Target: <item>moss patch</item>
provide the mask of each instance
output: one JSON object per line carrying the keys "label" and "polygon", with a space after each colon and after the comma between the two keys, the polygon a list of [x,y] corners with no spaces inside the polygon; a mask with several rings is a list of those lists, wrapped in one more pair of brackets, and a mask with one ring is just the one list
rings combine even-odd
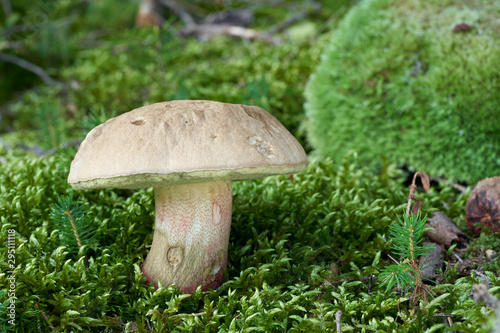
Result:
{"label": "moss patch", "polygon": [[[106,330],[148,331],[150,326],[158,331],[267,331],[308,331],[319,332],[335,329],[335,312],[342,310],[342,327],[349,331],[435,328],[444,327],[438,313],[453,313],[454,329],[477,329],[488,319],[488,313],[468,296],[473,284],[481,280],[473,277],[457,278],[450,275],[446,284],[433,288],[439,297],[417,309],[404,297],[380,287],[376,277],[371,285],[363,276],[376,275],[389,263],[385,258],[390,249],[385,236],[389,224],[405,207],[406,190],[397,172],[389,167],[376,176],[362,168],[351,157],[340,166],[330,162],[313,162],[306,171],[293,177],[281,176],[252,181],[233,183],[234,203],[226,281],[220,289],[204,293],[199,291],[185,296],[172,286],[158,289],[144,283],[140,268],[151,244],[154,215],[152,189],[134,192],[128,190],[74,191],[74,197],[87,212],[88,226],[95,230],[94,242],[74,253],[61,237],[57,224],[51,216],[51,205],[71,190],[65,182],[70,160],[62,155],[41,158],[9,156],[6,164],[0,165],[0,182],[1,186],[0,215],[2,226],[0,237],[1,283],[7,285],[6,239],[9,229],[14,229],[16,237],[16,328],[18,332],[43,331],[73,329],[96,332]],[[463,220],[462,211],[466,196],[457,196],[447,188],[438,193],[433,190],[426,198],[426,207],[439,208],[455,219]],[[487,272],[494,286],[500,286],[500,279]],[[1,295],[0,304],[7,301],[6,295]]]}
{"label": "moss patch", "polygon": [[[486,177],[497,175],[500,170],[500,126],[496,119],[500,117],[500,74],[497,70],[500,66],[500,27],[496,18],[500,13],[500,4],[496,1],[467,1],[459,4],[451,1],[406,1],[370,0],[363,2],[349,13],[334,34],[320,64],[311,78],[306,90],[306,112],[308,116],[308,137],[321,156],[329,156],[338,160],[348,151],[357,151],[362,162],[371,166],[380,165],[381,157],[385,156],[392,163],[405,164],[433,175],[474,182]],[[453,28],[463,22],[472,26],[469,31],[454,33]]]}
{"label": "moss patch", "polygon": [[[446,328],[441,315],[451,315],[454,325],[447,329],[468,332],[487,332],[492,310],[471,300],[472,285],[489,279],[493,295],[499,296],[498,260],[492,260],[482,267],[491,271],[461,278],[450,257],[445,258],[446,272],[434,290],[437,298],[415,305],[404,295],[380,286],[380,271],[389,264],[388,225],[404,210],[407,192],[402,174],[393,167],[383,163],[375,173],[353,156],[313,162],[306,171],[291,178],[285,176],[233,183],[234,201],[228,267],[223,286],[216,290],[185,295],[169,285],[156,290],[145,283],[140,268],[152,242],[154,214],[152,190],[123,190],[73,191],[65,182],[78,143],[90,129],[113,116],[145,104],[172,98],[198,98],[259,105],[269,110],[307,146],[301,125],[304,121],[302,91],[309,74],[316,65],[326,36],[311,39],[296,35],[279,45],[224,37],[203,44],[193,39],[178,39],[176,33],[181,25],[175,22],[161,30],[131,28],[136,1],[93,1],[80,6],[81,0],[54,2],[44,25],[19,41],[27,41],[15,54],[42,66],[63,85],[56,87],[42,86],[17,95],[18,99],[0,110],[0,131],[9,132],[0,137],[0,321],[0,331],[29,332],[75,331],[90,332],[284,332],[323,332],[336,330],[335,313],[341,309],[343,331],[438,331]],[[251,6],[257,17],[252,29],[265,30],[304,8],[300,2],[285,1],[272,8],[241,0],[212,5],[218,8]],[[58,223],[52,207],[72,195],[86,215],[76,226],[79,231],[91,229],[92,238],[79,247],[67,239],[72,232]],[[439,208],[465,229],[463,212],[467,195],[436,186],[424,199],[425,214]],[[326,1],[321,12],[308,17],[321,33],[334,24],[352,1]],[[5,29],[20,23],[18,17],[37,18],[42,3],[24,0],[13,3],[15,15]],[[8,83],[19,78],[21,87],[39,82],[4,65],[9,72],[1,86],[10,88],[0,98],[12,100],[18,85]],[[498,244],[497,237],[483,235],[462,255],[462,259],[479,257]],[[10,279],[15,272],[16,306],[16,326],[7,323]],[[58,42],[51,51],[67,49],[68,53],[43,53],[48,36],[60,27]],[[15,234],[15,264],[8,262],[9,236]],[[416,3],[402,2],[396,10],[409,12]],[[378,75],[390,77],[390,72],[383,71]],[[439,14],[429,11],[429,18]]]}

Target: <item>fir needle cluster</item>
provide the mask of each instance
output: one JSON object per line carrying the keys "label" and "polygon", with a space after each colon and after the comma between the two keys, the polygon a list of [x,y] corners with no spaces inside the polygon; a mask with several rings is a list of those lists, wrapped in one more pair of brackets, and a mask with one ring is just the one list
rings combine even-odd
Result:
{"label": "fir needle cluster", "polygon": [[426,216],[420,216],[421,200],[414,196],[417,190],[416,181],[418,175],[426,192],[430,191],[430,183],[429,178],[426,173],[419,171],[414,174],[408,197],[408,203],[406,211],[402,218],[398,216],[398,220],[389,226],[389,230],[390,238],[393,244],[392,248],[394,252],[398,253],[401,259],[399,262],[389,256],[397,264],[385,267],[381,272],[382,282],[382,286],[387,286],[387,292],[396,284],[401,291],[406,295],[409,290],[413,290],[412,297],[415,304],[423,295],[425,300],[427,294],[432,294],[433,292],[428,286],[424,284],[422,276],[422,268],[419,262],[421,256],[428,255],[433,248],[433,245],[422,245],[423,237],[425,232]]}
{"label": "fir needle cluster", "polygon": [[51,206],[51,217],[59,230],[61,242],[68,248],[70,252],[78,252],[82,246],[90,244],[96,231],[89,226],[89,220],[86,215],[87,213],[79,203],[73,199],[73,193],[60,197],[58,203]]}
{"label": "fir needle cluster", "polygon": [[398,217],[399,220],[390,225],[389,230],[390,238],[393,244],[393,250],[400,255],[400,261],[383,269],[381,276],[383,281],[381,285],[386,286],[388,291],[397,284],[398,288],[406,294],[410,289],[414,289],[414,300],[417,301],[421,294],[425,295],[430,289],[423,284],[419,262],[420,257],[429,253],[433,247],[429,245],[421,245],[425,229],[426,217],[419,212],[415,215],[411,214],[407,214],[402,217]]}

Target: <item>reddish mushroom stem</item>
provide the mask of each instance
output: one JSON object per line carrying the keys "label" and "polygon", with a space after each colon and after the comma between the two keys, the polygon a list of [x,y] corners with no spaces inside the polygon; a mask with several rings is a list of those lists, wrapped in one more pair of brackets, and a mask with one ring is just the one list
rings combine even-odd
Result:
{"label": "reddish mushroom stem", "polygon": [[157,287],[160,280],[162,286],[168,286],[174,283],[182,292],[191,293],[201,284],[203,290],[218,287],[222,282],[224,272],[227,266],[227,252],[232,210],[232,194],[231,181],[224,180],[211,182],[155,188],[155,204],[156,208],[155,229],[151,249],[143,265],[142,270],[145,277]]}

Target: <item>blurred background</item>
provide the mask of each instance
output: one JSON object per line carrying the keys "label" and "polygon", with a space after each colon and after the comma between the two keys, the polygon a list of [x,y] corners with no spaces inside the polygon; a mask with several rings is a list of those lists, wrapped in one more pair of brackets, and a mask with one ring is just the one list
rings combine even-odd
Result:
{"label": "blurred background", "polygon": [[252,1],[112,0],[58,0],[52,1],[2,0],[0,16],[0,131],[3,143],[10,149],[29,150],[40,156],[63,147],[75,146],[91,128],[111,117],[144,105],[172,99],[204,99],[261,106],[273,114],[307,147],[303,127],[303,89],[312,71],[319,62],[320,53],[329,33],[354,2],[350,0],[330,1],[298,1],[276,0]]}

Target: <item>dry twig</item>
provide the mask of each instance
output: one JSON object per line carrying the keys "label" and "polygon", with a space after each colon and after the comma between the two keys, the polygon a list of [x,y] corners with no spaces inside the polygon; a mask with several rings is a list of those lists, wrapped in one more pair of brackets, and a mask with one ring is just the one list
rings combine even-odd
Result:
{"label": "dry twig", "polygon": [[255,30],[238,26],[225,25],[199,24],[187,26],[180,31],[179,35],[183,37],[191,36],[195,36],[202,41],[206,41],[218,36],[222,35],[226,35],[248,39],[253,39],[266,41],[274,45],[279,44],[280,40],[277,38],[267,34],[259,32]]}

